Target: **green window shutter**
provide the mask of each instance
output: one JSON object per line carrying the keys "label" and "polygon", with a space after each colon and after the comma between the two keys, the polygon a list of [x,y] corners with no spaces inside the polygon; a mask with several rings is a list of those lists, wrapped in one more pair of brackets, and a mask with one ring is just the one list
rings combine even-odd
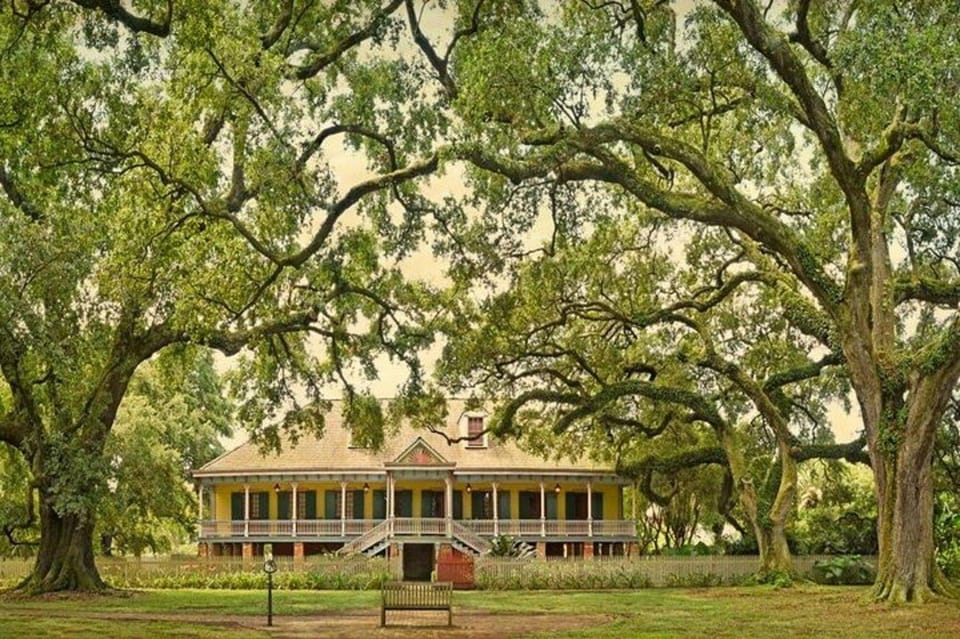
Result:
{"label": "green window shutter", "polygon": [[592,493],[592,504],[591,506],[592,510],[591,515],[594,520],[603,520],[603,493]]}
{"label": "green window shutter", "polygon": [[365,492],[361,489],[352,491],[352,500],[353,506],[352,519],[365,519]]}
{"label": "green window shutter", "polygon": [[576,497],[574,493],[568,492],[565,495],[565,520],[571,520],[576,519]]}
{"label": "green window shutter", "polygon": [[512,519],[511,506],[511,495],[510,491],[502,491],[498,493],[498,519]]}
{"label": "green window shutter", "polygon": [[373,490],[373,518],[376,520],[382,520],[386,519],[386,492],[383,490]]}
{"label": "green window shutter", "polygon": [[471,517],[474,519],[484,519],[484,501],[485,493],[481,491],[474,491],[471,495]]}
{"label": "green window shutter", "polygon": [[305,519],[309,520],[313,520],[317,519],[317,495],[316,491],[310,490],[305,493],[305,507],[304,509]]}
{"label": "green window shutter", "polygon": [[545,495],[546,519],[556,520],[558,516],[558,497],[556,493],[550,492]]}
{"label": "green window shutter", "polygon": [[420,516],[426,518],[439,516],[434,511],[434,491],[424,490],[421,493],[421,505]]}
{"label": "green window shutter", "polygon": [[233,492],[231,495],[231,520],[244,520],[244,493],[240,492]]}
{"label": "green window shutter", "polygon": [[521,491],[519,494],[520,503],[519,514],[521,519],[540,519],[540,493],[531,491]]}
{"label": "green window shutter", "polygon": [[257,519],[264,520],[269,520],[269,492],[260,492],[256,494],[258,501],[259,511]]}
{"label": "green window shutter", "polygon": [[400,517],[412,517],[413,494],[412,490],[401,490],[395,492],[396,503],[395,508],[395,516]]}
{"label": "green window shutter", "polygon": [[453,519],[462,520],[463,518],[463,492],[458,490],[453,492]]}
{"label": "green window shutter", "polygon": [[324,517],[329,520],[334,519],[340,519],[340,514],[338,506],[339,490],[325,490],[325,498]]}
{"label": "green window shutter", "polygon": [[285,491],[277,494],[277,520],[288,520],[292,519],[291,514],[291,492]]}

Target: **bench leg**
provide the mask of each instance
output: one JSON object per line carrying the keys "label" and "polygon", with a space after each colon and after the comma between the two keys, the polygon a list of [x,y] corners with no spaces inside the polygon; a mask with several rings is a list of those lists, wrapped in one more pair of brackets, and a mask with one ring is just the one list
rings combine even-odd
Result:
{"label": "bench leg", "polygon": [[386,624],[386,607],[382,605],[381,609],[380,622],[380,627],[384,627]]}
{"label": "bench leg", "polygon": [[452,627],[452,605],[447,609],[448,611],[448,627]]}

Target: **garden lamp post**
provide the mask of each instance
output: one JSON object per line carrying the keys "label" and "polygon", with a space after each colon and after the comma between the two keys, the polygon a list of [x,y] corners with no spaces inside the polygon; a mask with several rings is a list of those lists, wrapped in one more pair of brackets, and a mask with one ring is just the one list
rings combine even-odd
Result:
{"label": "garden lamp post", "polygon": [[272,606],[273,574],[277,571],[277,566],[275,561],[271,556],[264,560],[264,565],[263,569],[267,576],[267,626],[272,626],[273,610]]}

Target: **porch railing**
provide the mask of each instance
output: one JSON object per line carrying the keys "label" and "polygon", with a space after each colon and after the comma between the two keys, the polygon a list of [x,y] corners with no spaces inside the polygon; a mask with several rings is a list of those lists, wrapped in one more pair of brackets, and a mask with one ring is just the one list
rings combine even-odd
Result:
{"label": "porch railing", "polygon": [[393,535],[397,536],[447,536],[446,518],[418,518],[396,517],[394,520]]}
{"label": "porch railing", "polygon": [[[314,538],[356,538],[366,533],[385,520],[359,519],[327,519],[321,520],[206,520],[201,522],[200,533],[203,539],[230,539],[250,537]],[[484,537],[491,537],[496,534],[522,538],[533,537],[632,537],[636,535],[636,524],[631,520],[578,520],[502,519],[498,520],[478,519],[474,520],[452,520],[458,525]],[[394,536],[450,536],[446,518],[429,518],[395,517],[392,530]]]}

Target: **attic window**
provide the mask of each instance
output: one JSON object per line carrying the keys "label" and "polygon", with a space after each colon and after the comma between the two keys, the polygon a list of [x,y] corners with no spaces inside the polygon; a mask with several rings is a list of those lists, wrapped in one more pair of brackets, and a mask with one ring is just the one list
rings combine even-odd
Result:
{"label": "attic window", "polygon": [[467,434],[468,438],[466,444],[466,448],[487,448],[486,435],[484,432],[484,418],[480,416],[468,416],[467,421]]}

